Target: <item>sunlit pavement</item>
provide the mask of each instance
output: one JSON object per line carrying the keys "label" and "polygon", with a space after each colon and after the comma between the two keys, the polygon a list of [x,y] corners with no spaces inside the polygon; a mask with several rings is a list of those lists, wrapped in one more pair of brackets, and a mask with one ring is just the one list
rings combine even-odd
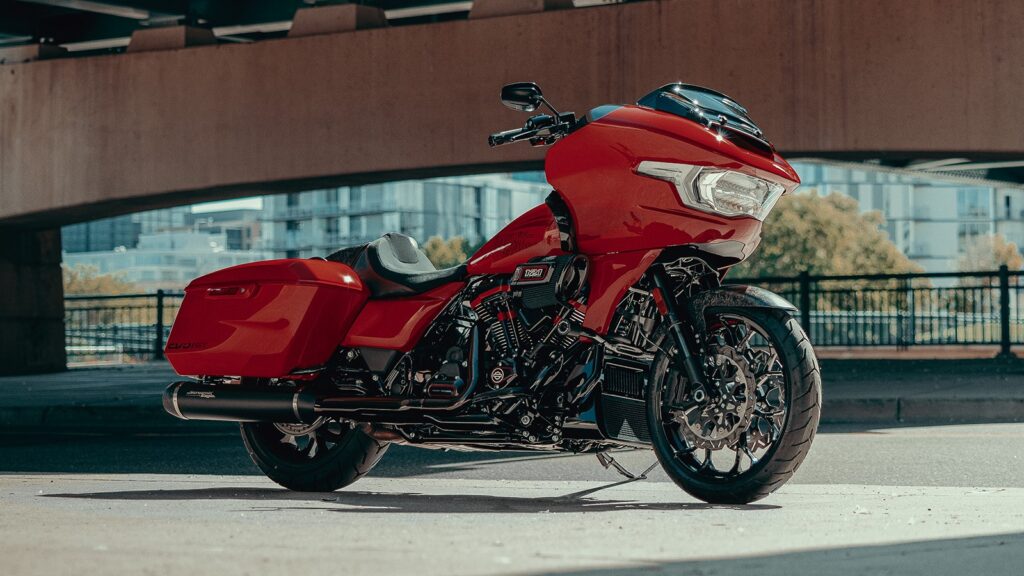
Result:
{"label": "sunlit pavement", "polygon": [[[98,436],[28,437],[6,434],[0,439],[0,550],[4,574],[244,574],[248,573],[459,574],[622,573],[627,570],[690,574],[1019,574],[1024,558],[1024,424],[991,424],[966,426],[824,429],[795,480],[767,499],[747,507],[707,506],[687,496],[657,472],[649,481],[624,483],[590,456],[459,454],[398,448],[388,454],[374,476],[336,493],[298,494],[282,490],[253,472],[235,435],[124,437]],[[617,454],[624,464],[636,469],[652,462],[649,451]]]}

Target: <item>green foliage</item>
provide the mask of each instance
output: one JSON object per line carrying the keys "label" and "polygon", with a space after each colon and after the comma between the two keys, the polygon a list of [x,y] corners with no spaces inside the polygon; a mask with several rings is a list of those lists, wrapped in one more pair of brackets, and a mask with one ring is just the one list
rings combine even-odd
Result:
{"label": "green foliage", "polygon": [[81,265],[72,267],[62,266],[64,295],[112,295],[134,293],[141,292],[134,283],[125,281],[121,275],[111,274],[100,274],[95,266]]}
{"label": "green foliage", "polygon": [[963,256],[959,259],[958,266],[960,272],[977,272],[997,270],[1000,266],[1005,265],[1012,271],[1021,269],[1024,264],[1024,258],[1015,243],[1008,242],[1004,236],[1000,234],[975,237],[967,243]]}
{"label": "green foliage", "polygon": [[821,196],[815,191],[784,196],[764,224],[762,242],[752,257],[734,268],[730,275],[736,277],[794,276],[805,270],[814,275],[839,275],[920,272],[920,268],[900,252],[879,227],[884,221],[878,212],[861,213],[856,200],[837,193]]}
{"label": "green foliage", "polygon": [[455,237],[446,241],[438,236],[434,236],[429,239],[423,247],[424,252],[428,258],[438,269],[442,269],[456,266],[465,261],[472,252],[468,250],[469,246],[465,239],[461,237]]}

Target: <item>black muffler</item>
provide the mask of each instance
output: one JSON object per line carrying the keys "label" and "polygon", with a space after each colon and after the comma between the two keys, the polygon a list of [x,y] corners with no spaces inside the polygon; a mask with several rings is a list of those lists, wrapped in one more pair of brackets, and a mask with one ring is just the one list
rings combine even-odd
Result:
{"label": "black muffler", "polygon": [[316,397],[310,392],[287,390],[252,389],[234,385],[210,385],[184,381],[171,384],[163,394],[163,406],[166,412],[180,419],[249,422],[312,423],[316,418],[315,409]]}

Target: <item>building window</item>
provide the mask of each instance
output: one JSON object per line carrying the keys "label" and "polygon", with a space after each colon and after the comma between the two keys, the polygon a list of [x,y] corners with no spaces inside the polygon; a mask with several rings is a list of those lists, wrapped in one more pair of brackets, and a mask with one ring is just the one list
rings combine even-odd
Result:
{"label": "building window", "polygon": [[299,193],[290,193],[286,195],[286,203],[287,207],[294,207],[299,205]]}
{"label": "building window", "polygon": [[990,195],[989,190],[974,188],[962,188],[957,190],[957,202],[958,216],[961,218],[991,218],[991,212],[989,203]]}
{"label": "building window", "polygon": [[980,237],[991,234],[991,225],[986,222],[962,222],[958,224],[958,245],[960,253],[964,253],[971,242]]}

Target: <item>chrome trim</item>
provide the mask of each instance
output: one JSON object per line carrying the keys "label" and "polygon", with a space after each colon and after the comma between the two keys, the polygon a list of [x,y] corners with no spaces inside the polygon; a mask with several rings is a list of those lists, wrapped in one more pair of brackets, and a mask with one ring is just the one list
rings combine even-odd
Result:
{"label": "chrome trim", "polygon": [[298,406],[299,398],[299,393],[293,393],[292,407],[293,413],[299,422],[304,422],[300,414]]}
{"label": "chrome trim", "polygon": [[172,395],[172,405],[177,417],[183,420],[190,420],[183,415],[180,409],[178,402],[178,394],[183,384],[184,383],[180,382],[176,384],[174,391]]}

